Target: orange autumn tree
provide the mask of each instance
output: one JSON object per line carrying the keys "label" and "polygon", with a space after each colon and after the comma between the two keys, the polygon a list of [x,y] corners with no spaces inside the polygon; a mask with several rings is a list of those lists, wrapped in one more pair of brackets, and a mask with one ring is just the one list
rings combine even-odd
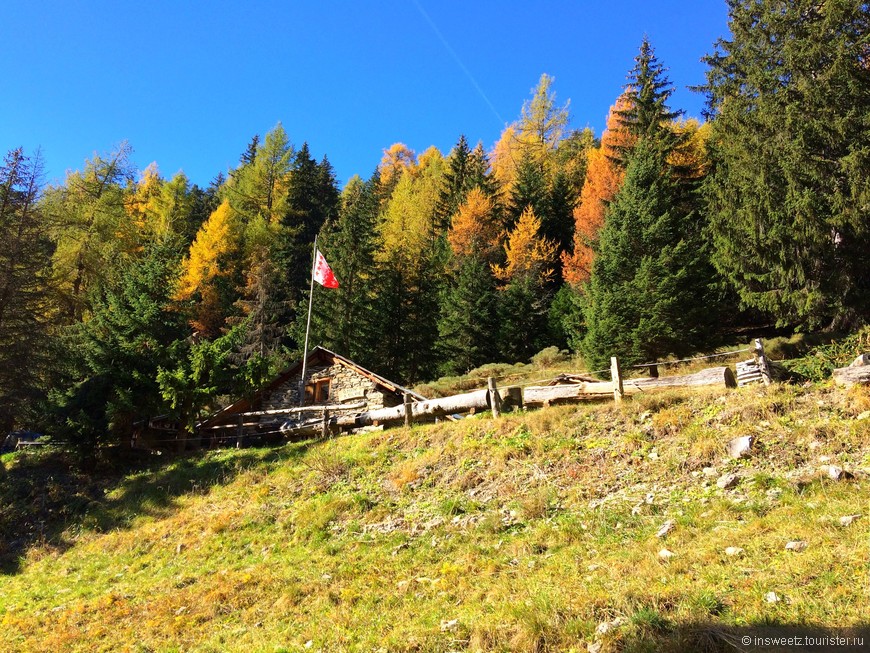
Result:
{"label": "orange autumn tree", "polygon": [[492,263],[498,254],[500,229],[498,224],[493,201],[481,188],[476,187],[469,191],[452,221],[452,225],[448,233],[448,240],[455,256],[460,257],[479,255],[485,260]]}
{"label": "orange autumn tree", "polygon": [[607,120],[607,127],[602,136],[600,147],[589,150],[585,181],[578,204],[574,211],[575,229],[573,253],[562,253],[564,279],[576,287],[589,279],[594,253],[592,246],[604,222],[606,206],[613,198],[621,185],[624,172],[615,161],[618,151],[632,145],[633,138],[625,129],[620,127],[618,114],[628,106],[628,100],[624,93],[611,108]]}

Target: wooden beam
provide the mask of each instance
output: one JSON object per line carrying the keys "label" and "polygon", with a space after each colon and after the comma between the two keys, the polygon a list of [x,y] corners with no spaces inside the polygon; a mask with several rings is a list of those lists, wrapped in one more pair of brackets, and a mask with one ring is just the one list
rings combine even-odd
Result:
{"label": "wooden beam", "polygon": [[492,414],[494,418],[500,418],[501,399],[496,385],[495,378],[491,377],[488,377],[488,396],[490,405],[492,410]]}
{"label": "wooden beam", "polygon": [[611,370],[612,384],[614,399],[617,403],[621,402],[624,392],[622,378],[618,358],[614,356],[615,357],[611,357]]}

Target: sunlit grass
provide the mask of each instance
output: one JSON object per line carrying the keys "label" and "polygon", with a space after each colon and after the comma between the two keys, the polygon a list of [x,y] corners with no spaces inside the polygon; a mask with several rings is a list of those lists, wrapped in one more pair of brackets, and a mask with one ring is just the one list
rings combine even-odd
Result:
{"label": "sunlit grass", "polygon": [[[63,519],[63,528],[26,544],[19,566],[0,577],[0,619],[6,647],[14,651],[550,651],[585,650],[585,643],[599,641],[606,650],[698,650],[700,625],[740,626],[763,623],[845,626],[867,624],[870,420],[857,418],[870,402],[869,391],[757,386],[734,390],[640,394],[618,407],[610,402],[488,417],[286,445],[276,449],[215,451],[121,475]],[[725,458],[726,440],[745,433],[757,438],[749,457],[736,461]],[[855,473],[854,479],[833,482],[818,471],[826,460]],[[717,475],[736,472],[742,479],[731,491],[716,487]],[[7,479],[22,470],[20,460],[4,461]],[[786,551],[785,544],[799,539],[809,543],[803,552]],[[864,514],[849,528],[839,525],[842,515]],[[675,525],[665,537],[655,535],[668,519]],[[664,561],[658,554],[665,547],[675,555]],[[616,624],[602,634],[595,631],[604,622]],[[729,546],[744,549],[738,556],[725,554]],[[764,599],[770,591],[782,599],[773,604]]]}

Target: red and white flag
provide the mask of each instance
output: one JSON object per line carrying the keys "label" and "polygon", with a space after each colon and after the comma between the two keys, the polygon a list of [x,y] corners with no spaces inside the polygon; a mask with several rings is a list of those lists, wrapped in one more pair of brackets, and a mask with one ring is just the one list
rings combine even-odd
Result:
{"label": "red and white flag", "polygon": [[316,251],[314,274],[314,280],[326,288],[339,288],[339,283],[325,258],[319,250]]}

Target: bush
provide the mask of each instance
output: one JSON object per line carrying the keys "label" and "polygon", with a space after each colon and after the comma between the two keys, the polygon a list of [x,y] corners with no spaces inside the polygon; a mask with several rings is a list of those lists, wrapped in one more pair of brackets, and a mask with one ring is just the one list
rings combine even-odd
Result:
{"label": "bush", "polygon": [[831,376],[834,369],[847,366],[860,354],[870,350],[870,326],[839,341],[814,347],[804,357],[784,362],[783,365],[791,372],[815,382],[825,380]]}
{"label": "bush", "polygon": [[538,367],[549,367],[559,363],[565,362],[568,358],[568,350],[561,350],[555,346],[549,346],[531,357],[532,364]]}

